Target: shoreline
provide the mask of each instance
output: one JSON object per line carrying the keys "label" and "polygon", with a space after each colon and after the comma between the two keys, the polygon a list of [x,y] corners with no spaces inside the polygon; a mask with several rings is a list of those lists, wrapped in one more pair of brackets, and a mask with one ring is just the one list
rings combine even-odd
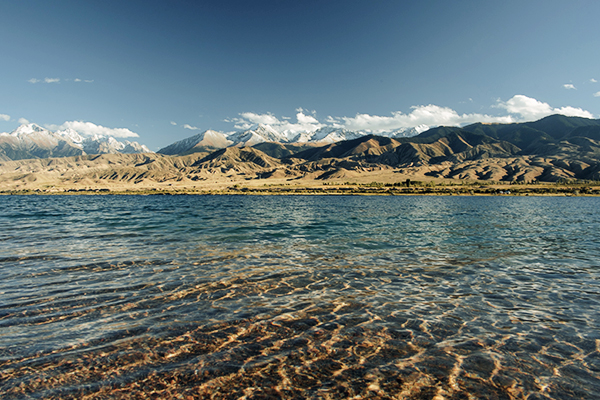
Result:
{"label": "shoreline", "polygon": [[360,196],[413,196],[417,195],[436,196],[449,196],[453,195],[470,196],[529,196],[552,197],[595,197],[600,196],[600,187],[544,184],[522,186],[506,184],[507,185],[480,185],[476,187],[465,185],[446,186],[396,187],[349,186],[344,185],[338,186],[329,185],[320,187],[314,186],[304,186],[288,187],[284,186],[266,187],[243,187],[209,188],[187,187],[153,188],[82,188],[44,189],[18,189],[0,190],[0,196],[5,195],[270,195],[334,195],[341,196],[345,195]]}

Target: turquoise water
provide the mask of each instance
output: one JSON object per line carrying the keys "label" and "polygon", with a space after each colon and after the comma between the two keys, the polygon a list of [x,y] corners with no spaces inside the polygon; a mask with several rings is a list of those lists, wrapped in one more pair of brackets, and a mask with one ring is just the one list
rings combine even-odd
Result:
{"label": "turquoise water", "polygon": [[0,398],[296,398],[541,399],[594,398],[600,390],[600,198],[487,197],[208,196],[2,196],[0,205]]}

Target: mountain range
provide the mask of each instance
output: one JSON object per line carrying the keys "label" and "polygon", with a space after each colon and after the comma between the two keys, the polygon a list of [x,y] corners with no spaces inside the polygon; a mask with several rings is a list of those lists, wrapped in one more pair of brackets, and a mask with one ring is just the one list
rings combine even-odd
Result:
{"label": "mountain range", "polygon": [[[324,127],[312,132],[302,132],[294,134],[287,132],[279,132],[269,125],[259,124],[251,129],[243,130],[228,134],[208,130],[183,140],[179,141],[159,150],[158,153],[169,155],[181,155],[202,152],[211,152],[217,149],[229,147],[243,147],[254,146],[261,143],[288,143],[322,145],[360,138],[370,134],[360,131],[350,131],[342,128],[332,127]],[[395,138],[413,137],[428,128],[424,126],[414,128],[402,129],[381,133],[380,136]]]}
{"label": "mountain range", "polygon": [[144,153],[151,152],[147,147],[136,142],[125,141],[121,142],[112,137],[96,135],[84,138],[71,128],[54,132],[32,123],[20,126],[11,133],[0,133],[0,160],[13,160],[55,157],[65,157],[90,154],[119,154]]}
{"label": "mountain range", "polygon": [[291,139],[264,125],[228,136],[212,131],[207,131],[162,149],[158,153],[172,155],[196,154],[204,156],[205,168],[216,168],[216,158],[223,165],[241,165],[240,153],[232,148],[244,148],[246,166],[237,170],[247,170],[250,162],[261,168],[271,167],[282,170],[287,170],[286,174],[293,175],[293,171],[307,173],[322,172],[323,177],[342,176],[350,171],[361,171],[377,168],[400,168],[427,169],[425,175],[438,178],[533,181],[537,180],[552,181],[563,179],[600,179],[600,120],[553,115],[534,122],[503,124],[476,123],[462,127],[440,127],[429,129],[419,134],[414,130],[379,136],[328,127],[309,134],[300,134]]}
{"label": "mountain range", "polygon": [[[553,115],[534,122],[503,124],[477,123],[462,127],[440,127],[429,129],[415,136],[403,137],[404,131],[390,136],[369,135],[330,127],[291,138],[266,125],[228,135],[209,130],[173,144],[153,153],[127,155],[68,157],[64,168],[57,168],[59,161],[27,160],[0,163],[0,172],[24,180],[36,181],[47,171],[60,171],[61,182],[69,181],[69,168],[76,170],[77,181],[98,184],[106,182],[152,186],[172,181],[182,185],[222,180],[226,182],[274,178],[293,180],[299,179],[344,181],[360,175],[376,177],[386,175],[391,180],[398,176],[435,179],[486,180],[510,182],[555,181],[569,179],[600,180],[600,120]],[[70,156],[82,154],[86,147],[76,138],[67,138],[75,132],[54,133],[51,137],[33,134],[37,128],[32,127],[21,135],[28,138],[32,147],[54,146],[51,156],[59,154]],[[39,151],[35,157],[50,157]],[[14,133],[0,138],[20,136]]]}
{"label": "mountain range", "polygon": [[[149,148],[137,142],[121,141],[109,136],[99,136],[83,137],[71,128],[54,132],[32,123],[28,123],[20,126],[11,133],[0,133],[0,160],[14,160],[56,157],[65,157],[90,154],[118,154],[151,153]],[[212,130],[208,130],[160,149],[157,153],[169,155],[180,155],[204,152],[209,153],[216,150],[228,147],[246,147],[268,142],[285,143],[308,143],[319,145],[354,139],[367,135],[365,132],[358,132],[332,127],[325,127],[312,132],[304,132],[293,134],[286,132],[279,132],[270,126],[259,123],[256,127],[227,134]],[[427,128],[423,126],[415,128],[402,129],[381,134],[390,137],[402,137],[413,136]]]}

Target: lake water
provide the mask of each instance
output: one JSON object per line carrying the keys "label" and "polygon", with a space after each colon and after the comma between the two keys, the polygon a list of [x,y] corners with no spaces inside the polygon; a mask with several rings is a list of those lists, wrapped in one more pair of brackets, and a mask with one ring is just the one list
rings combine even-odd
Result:
{"label": "lake water", "polygon": [[600,198],[521,197],[197,196],[1,196],[0,206],[0,398],[214,398],[219,399],[288,398],[543,399],[595,398],[600,391]]}

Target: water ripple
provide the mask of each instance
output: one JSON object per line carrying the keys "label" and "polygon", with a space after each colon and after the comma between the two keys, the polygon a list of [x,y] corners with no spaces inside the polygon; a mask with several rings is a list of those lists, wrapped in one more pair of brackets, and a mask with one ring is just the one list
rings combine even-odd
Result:
{"label": "water ripple", "polygon": [[600,224],[597,198],[340,197],[147,196],[3,197],[0,261],[0,397],[7,398],[236,398],[549,398],[587,398],[600,389]]}

